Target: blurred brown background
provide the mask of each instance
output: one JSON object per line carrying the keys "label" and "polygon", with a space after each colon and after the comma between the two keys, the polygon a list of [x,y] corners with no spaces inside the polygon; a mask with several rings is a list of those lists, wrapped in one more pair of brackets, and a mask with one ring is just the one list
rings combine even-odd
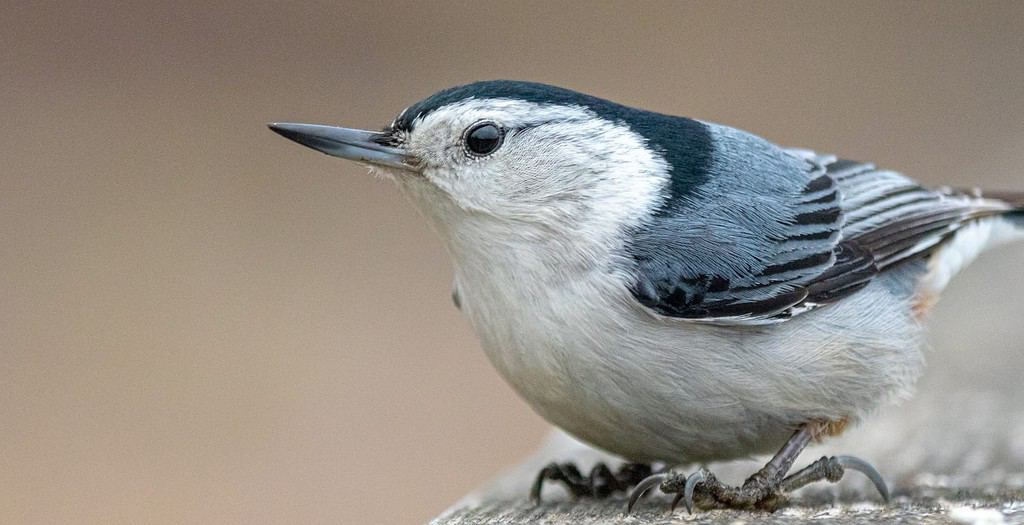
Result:
{"label": "blurred brown background", "polygon": [[[449,299],[449,266],[431,231],[391,187],[365,175],[363,168],[299,148],[264,129],[265,121],[288,120],[380,127],[406,105],[442,87],[479,79],[512,78],[552,82],[634,105],[741,126],[783,144],[816,148],[897,168],[928,182],[1024,189],[1024,2],[803,4],[591,3],[498,3],[234,2],[218,6],[181,1],[152,3],[84,2],[8,2],[0,19],[0,481],[0,523],[412,523],[425,521],[472,488],[530,451],[548,428],[498,379]],[[956,387],[1016,390],[1024,365],[1021,247],[991,255],[954,286],[939,312],[927,387],[948,376]]]}

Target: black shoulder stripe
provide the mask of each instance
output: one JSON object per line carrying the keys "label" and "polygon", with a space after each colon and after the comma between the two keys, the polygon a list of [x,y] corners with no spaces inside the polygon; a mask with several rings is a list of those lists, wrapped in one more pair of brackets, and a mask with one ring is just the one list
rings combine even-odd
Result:
{"label": "black shoulder stripe", "polygon": [[829,189],[835,186],[835,183],[832,177],[827,174],[818,177],[810,181],[804,188],[804,193],[815,193]]}
{"label": "black shoulder stripe", "polygon": [[763,276],[768,276],[786,273],[828,264],[832,261],[833,254],[830,250],[829,252],[818,253],[799,259],[780,264],[768,266],[759,274]]}
{"label": "black shoulder stripe", "polygon": [[800,214],[793,219],[794,224],[802,225],[823,224],[834,224],[840,219],[842,212],[839,208],[828,208],[822,210]]}

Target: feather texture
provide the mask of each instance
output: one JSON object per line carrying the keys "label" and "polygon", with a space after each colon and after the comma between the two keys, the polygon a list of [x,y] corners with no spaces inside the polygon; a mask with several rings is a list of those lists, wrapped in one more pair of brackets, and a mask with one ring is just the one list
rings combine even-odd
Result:
{"label": "feather texture", "polygon": [[[715,194],[715,201],[743,199],[753,186],[773,200],[774,213],[761,208],[757,200],[747,202],[749,213],[757,217],[761,226],[758,242],[750,243],[748,236],[758,234],[740,224],[742,216],[707,214],[698,203],[678,202],[671,204],[675,214],[701,217],[703,221],[733,223],[720,238],[714,228],[704,229],[714,243],[733,243],[728,234],[737,235],[746,246],[760,246],[760,252],[742,254],[745,258],[717,258],[715,252],[701,253],[702,243],[689,244],[685,250],[666,242],[660,251],[649,243],[671,237],[672,220],[655,222],[650,229],[661,234],[637,236],[642,247],[633,246],[638,272],[634,294],[641,303],[662,315],[715,324],[757,324],[778,322],[834,302],[862,289],[880,274],[905,262],[930,256],[964,226],[981,219],[1019,211],[1024,201],[1020,194],[984,196],[979,192],[927,189],[897,172],[876,169],[872,164],[845,160],[804,150],[780,150],[803,163],[774,161],[770,144],[728,128],[714,128],[716,160],[709,168],[714,177],[726,177],[733,181],[733,192]],[[658,258],[686,258],[688,265]],[[801,191],[791,191],[794,184],[802,185]]]}
{"label": "feather texture", "polygon": [[663,315],[705,322],[728,323],[752,323],[773,319],[808,299],[810,283],[835,265],[844,216],[840,189],[818,157],[792,155],[751,134],[709,123],[713,152],[710,156],[708,181],[684,198],[668,198],[659,213],[634,233],[628,251],[636,264],[637,276],[634,294],[641,303]]}

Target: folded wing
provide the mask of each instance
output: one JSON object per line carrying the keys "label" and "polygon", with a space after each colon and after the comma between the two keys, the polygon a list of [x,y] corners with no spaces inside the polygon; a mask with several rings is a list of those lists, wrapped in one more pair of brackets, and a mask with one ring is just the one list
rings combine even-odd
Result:
{"label": "folded wing", "polygon": [[[772,197],[783,200],[788,213],[766,214],[762,219],[771,218],[757,240],[758,252],[748,257],[716,261],[714,248],[709,255],[700,243],[691,243],[687,250],[674,247],[655,253],[652,249],[636,250],[638,275],[633,295],[643,304],[662,315],[715,324],[757,324],[778,322],[845,298],[869,284],[877,275],[908,261],[928,256],[965,225],[980,218],[1007,213],[1015,208],[1003,201],[955,190],[928,190],[896,172],[877,170],[873,165],[838,159],[801,150],[788,150],[789,154],[802,158],[807,166],[804,189],[795,194],[775,193]],[[746,244],[754,228],[710,228],[707,233],[736,234],[740,239],[711,239],[715,242]],[[730,221],[729,216],[710,217],[701,220]],[[665,256],[686,259],[685,263],[663,260]]]}

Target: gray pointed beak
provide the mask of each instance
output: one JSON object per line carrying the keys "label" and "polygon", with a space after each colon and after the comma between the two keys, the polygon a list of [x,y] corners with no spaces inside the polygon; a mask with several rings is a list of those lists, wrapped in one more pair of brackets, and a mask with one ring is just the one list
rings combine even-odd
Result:
{"label": "gray pointed beak", "polygon": [[412,160],[403,149],[385,145],[385,133],[329,126],[295,123],[272,123],[267,126],[273,131],[286,138],[313,149],[329,155],[355,161],[408,170],[414,169]]}

